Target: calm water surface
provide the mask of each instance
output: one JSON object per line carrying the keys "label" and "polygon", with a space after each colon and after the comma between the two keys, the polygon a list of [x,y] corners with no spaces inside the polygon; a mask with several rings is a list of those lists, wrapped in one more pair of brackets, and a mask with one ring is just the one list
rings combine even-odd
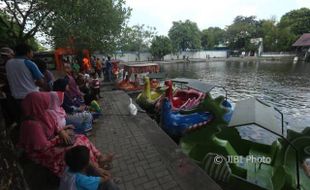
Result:
{"label": "calm water surface", "polygon": [[223,86],[227,89],[229,98],[234,102],[249,97],[254,96],[268,103],[272,104],[281,110],[284,114],[285,121],[287,121],[289,128],[299,131],[308,126],[310,126],[310,63],[301,63],[293,64],[292,61],[243,61],[227,61],[223,62],[203,62],[186,64],[182,63],[164,64],[161,65],[162,70],[168,74],[168,77],[186,77],[190,78],[201,79],[206,82]]}

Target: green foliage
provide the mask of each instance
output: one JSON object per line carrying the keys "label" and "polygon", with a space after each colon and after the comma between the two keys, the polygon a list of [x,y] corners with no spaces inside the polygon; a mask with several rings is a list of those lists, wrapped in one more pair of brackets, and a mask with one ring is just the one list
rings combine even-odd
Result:
{"label": "green foliage", "polygon": [[200,49],[201,47],[201,41],[200,36],[201,38],[200,31],[196,23],[189,20],[184,21],[186,22],[178,21],[180,22],[173,22],[173,25],[170,29],[168,35],[172,42],[172,45],[175,51],[184,51],[187,49]]}
{"label": "green foliage", "polygon": [[283,15],[278,25],[279,31],[278,44],[277,46],[280,51],[287,50],[292,50],[292,44],[304,33],[309,33],[310,31],[310,9],[308,8],[302,8],[300,9],[291,11]]}
{"label": "green foliage", "polygon": [[260,28],[263,38],[263,42],[264,50],[267,51],[278,51],[278,47],[277,47],[279,31],[276,25],[276,21],[273,19],[269,19],[271,20],[261,20],[260,23]]}
{"label": "green foliage", "polygon": [[52,1],[48,1],[49,8],[53,10],[53,15],[45,20],[45,30],[52,38],[55,47],[61,47],[72,46],[78,49],[82,49],[86,48],[90,50],[99,50],[106,53],[114,52],[116,45],[116,40],[121,32],[123,26],[125,22],[129,17],[130,13],[130,9],[125,7],[125,2],[122,0],[72,0],[68,1],[62,1],[61,5]]}
{"label": "green foliage", "polygon": [[47,9],[47,2],[42,0],[27,0],[23,1],[17,0],[1,0],[1,4],[3,7],[1,15],[1,23],[4,30],[8,32],[8,36],[12,44],[14,44],[22,42],[26,42],[34,37],[34,36],[39,30],[43,22],[47,17],[51,15],[51,10]]}
{"label": "green foliage", "polygon": [[1,19],[1,28],[6,27],[1,32],[6,30],[9,35],[9,38],[18,42],[24,42],[34,37],[35,34],[40,30],[51,37],[51,43],[56,47],[63,47],[72,46],[77,49],[82,49],[86,48],[92,50],[99,50],[113,52],[116,46],[116,39],[120,33],[123,25],[130,15],[130,9],[125,6],[125,2],[122,0],[52,0],[27,0],[23,1],[17,0],[1,0],[2,4],[4,7],[4,14],[8,16],[9,23],[2,22],[2,16]]}
{"label": "green foliage", "polygon": [[297,40],[299,36],[292,34],[289,28],[280,28],[279,31],[277,40],[277,44],[276,46],[278,51],[289,51],[293,50],[292,44]]}
{"label": "green foliage", "polygon": [[289,28],[292,33],[297,36],[299,36],[303,34],[304,33],[309,33],[310,31],[310,9],[308,8],[302,8],[300,9],[291,11],[287,13],[282,16],[280,21],[279,26],[281,29],[288,28]]}
{"label": "green foliage", "polygon": [[169,38],[165,36],[156,36],[152,41],[151,47],[150,49],[151,53],[155,58],[156,59],[161,59],[166,55],[172,52],[172,47],[171,42]]}
{"label": "green foliage", "polygon": [[218,45],[225,42],[224,38],[225,34],[225,31],[222,29],[218,27],[209,27],[209,28],[202,31],[201,42],[201,44],[204,49],[213,48],[217,45]]}
{"label": "green foliage", "polygon": [[233,24],[229,26],[228,27],[226,31],[226,39],[227,37],[229,47],[234,50],[236,49],[241,50],[239,49],[246,50],[250,50],[246,47],[250,47],[250,39],[260,37],[259,34],[259,22],[257,21],[255,16],[243,17],[245,16],[237,16],[234,20]]}
{"label": "green foliage", "polygon": [[20,29],[18,25],[15,23],[10,23],[9,18],[10,17],[3,12],[0,12],[0,47],[5,46],[11,47],[12,48],[20,42],[25,42],[32,46],[35,51],[43,48],[36,40],[34,37],[30,37],[22,40],[16,37],[15,34],[17,34]]}
{"label": "green foliage", "polygon": [[123,51],[135,51],[139,53],[139,52],[144,51],[148,51],[151,43],[151,39],[155,36],[157,30],[153,27],[146,26],[142,25],[135,25],[131,27],[124,27],[122,31],[120,36],[117,42],[117,49]]}

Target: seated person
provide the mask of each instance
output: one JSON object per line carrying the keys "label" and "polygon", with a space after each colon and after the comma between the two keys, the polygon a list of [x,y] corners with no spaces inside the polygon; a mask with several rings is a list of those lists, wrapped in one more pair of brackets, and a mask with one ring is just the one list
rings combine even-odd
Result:
{"label": "seated person", "polygon": [[82,93],[77,85],[75,80],[72,75],[72,71],[70,65],[66,65],[65,68],[66,75],[65,78],[68,82],[69,87],[67,91],[66,92],[67,95],[77,107],[83,104],[84,104],[83,93]]}
{"label": "seated person", "polygon": [[50,108],[50,93],[46,92],[33,92],[26,96],[22,103],[22,109],[26,117],[22,123],[20,129],[20,136],[18,146],[25,151],[29,159],[47,168],[56,175],[60,177],[64,171],[65,167],[64,156],[66,151],[78,145],[86,146],[90,152],[90,163],[97,169],[103,168],[106,163],[112,161],[113,156],[112,154],[104,155],[98,151],[94,145],[90,142],[86,136],[74,134],[72,131],[73,126],[60,126],[59,117],[58,113]]}
{"label": "seated person", "polygon": [[96,100],[101,98],[100,93],[100,83],[97,73],[92,73],[91,87],[92,95],[94,98]]}
{"label": "seated person", "polygon": [[82,133],[84,134],[88,132],[92,129],[92,124],[93,118],[91,113],[87,111],[86,110],[86,106],[84,105],[79,106],[81,107],[76,107],[75,105],[65,92],[69,89],[67,80],[63,79],[58,79],[54,82],[53,89],[55,91],[62,92],[62,96],[59,96],[55,97],[55,105],[59,107],[60,110],[60,105],[64,110],[64,114],[66,114],[66,124],[71,124],[75,126],[76,127],[75,132],[78,133]]}
{"label": "seated person", "polygon": [[82,93],[84,93],[84,101],[86,105],[90,105],[90,104],[95,98],[93,96],[89,87],[89,82],[83,74],[79,73],[77,78],[77,82],[78,86]]}
{"label": "seated person", "polygon": [[89,149],[85,146],[76,146],[66,152],[65,157],[65,161],[68,167],[61,178],[59,190],[77,189],[98,190],[116,190],[120,189],[113,183],[111,178],[111,174],[107,171],[100,169],[99,170],[94,167],[90,161],[90,153]]}
{"label": "seated person", "polygon": [[43,91],[50,91],[52,90],[53,80],[54,82],[54,77],[52,73],[47,69],[47,63],[41,59],[34,59],[33,61],[38,67],[41,72],[44,76],[44,84],[42,90]]}

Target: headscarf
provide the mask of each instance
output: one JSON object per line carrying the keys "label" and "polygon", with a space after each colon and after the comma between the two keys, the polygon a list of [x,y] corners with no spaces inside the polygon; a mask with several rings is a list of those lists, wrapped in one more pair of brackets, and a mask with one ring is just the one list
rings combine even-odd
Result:
{"label": "headscarf", "polygon": [[64,96],[64,92],[63,92],[57,91],[59,92],[50,92],[50,95],[51,99],[49,109],[48,111],[52,114],[53,114],[54,118],[56,118],[57,124],[58,124],[58,128],[62,128],[66,126],[66,113],[64,109],[60,106],[63,104]]}
{"label": "headscarf", "polygon": [[82,97],[82,93],[80,91],[78,86],[77,85],[75,80],[71,75],[67,74],[65,78],[67,81],[68,79],[69,91],[66,92],[69,98],[73,99],[78,97],[80,98]]}
{"label": "headscarf", "polygon": [[53,84],[53,89],[54,91],[58,91],[65,92],[66,91],[66,87],[68,84],[68,80],[64,79],[57,79]]}
{"label": "headscarf", "polygon": [[55,115],[48,111],[50,104],[51,97],[50,92],[33,92],[28,94],[22,102],[22,108],[24,115],[31,119],[27,120],[22,123],[20,135],[20,139],[19,144],[23,147],[27,149],[35,149],[33,150],[45,148],[50,144],[49,140],[53,138],[59,130],[57,122],[57,118]]}

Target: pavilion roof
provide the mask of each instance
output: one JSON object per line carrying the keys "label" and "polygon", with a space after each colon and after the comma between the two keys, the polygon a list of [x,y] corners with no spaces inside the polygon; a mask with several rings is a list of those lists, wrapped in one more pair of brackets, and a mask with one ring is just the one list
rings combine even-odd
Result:
{"label": "pavilion roof", "polygon": [[306,33],[302,35],[292,46],[298,47],[305,46],[310,46],[310,33]]}

